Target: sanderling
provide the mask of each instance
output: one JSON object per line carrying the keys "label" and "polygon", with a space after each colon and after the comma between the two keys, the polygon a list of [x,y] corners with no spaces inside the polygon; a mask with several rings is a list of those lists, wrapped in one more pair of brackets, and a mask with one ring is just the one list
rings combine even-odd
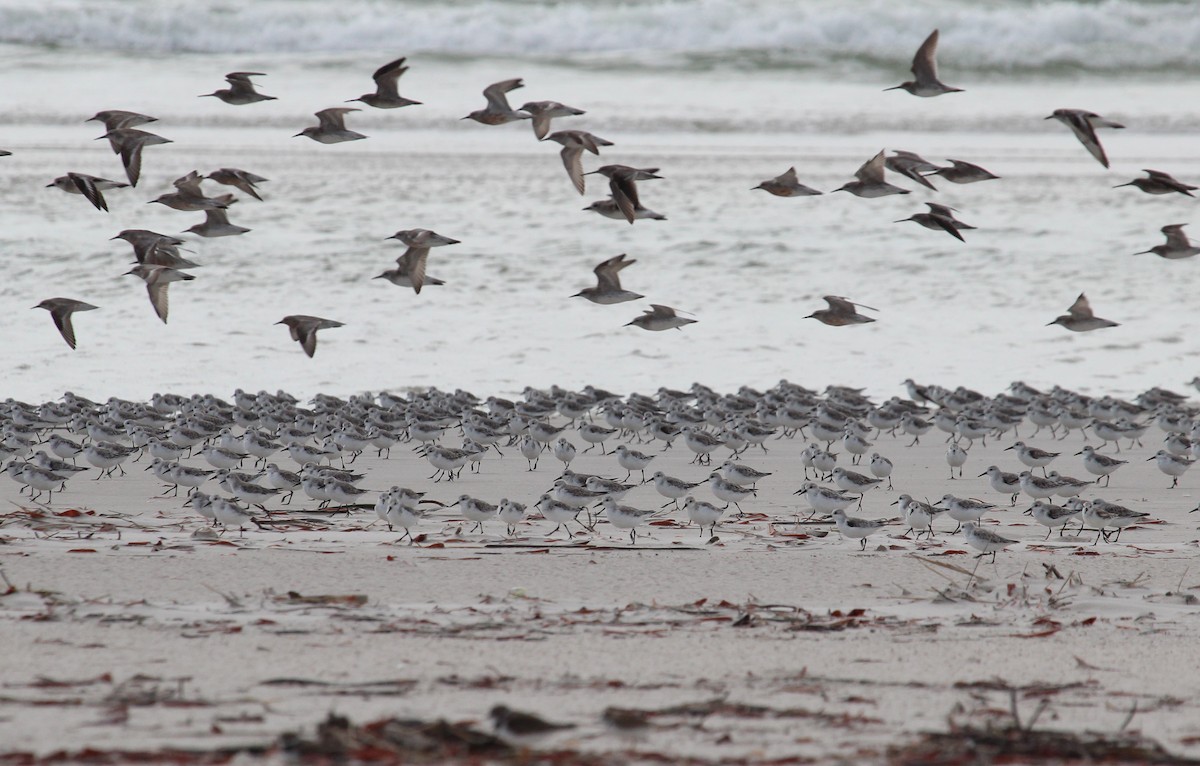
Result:
{"label": "sanderling", "polygon": [[246,509],[242,509],[234,500],[220,497],[212,497],[210,506],[216,522],[227,528],[235,526],[239,529],[239,536],[244,535],[245,526],[249,523],[257,523],[253,515]]}
{"label": "sanderling", "polygon": [[52,503],[53,493],[59,487],[65,488],[65,483],[71,475],[64,475],[26,462],[19,470],[19,481],[30,487],[31,491],[30,499],[34,501],[38,500],[44,491],[47,495],[46,504]]}
{"label": "sanderling", "polygon": [[362,111],[356,108],[335,107],[321,110],[315,113],[319,122],[317,126],[310,126],[305,128],[293,137],[305,136],[322,144],[332,144],[363,139],[368,137],[360,133],[345,128],[345,116],[352,112]]}
{"label": "sanderling", "polygon": [[464,494],[459,497],[455,504],[459,507],[464,517],[468,520],[474,522],[476,526],[472,528],[483,532],[483,522],[495,518],[498,510],[497,506]]}
{"label": "sanderling", "polygon": [[484,109],[474,111],[460,119],[470,119],[485,125],[499,125],[524,119],[530,119],[531,115],[511,108],[508,102],[506,94],[524,86],[521,77],[490,84],[483,92],[488,106]]}
{"label": "sanderling", "polygon": [[821,195],[821,191],[813,189],[798,182],[795,167],[793,166],[779,176],[762,182],[751,190],[764,190],[775,196],[786,197]]}
{"label": "sanderling", "polygon": [[732,503],[740,513],[744,513],[739,504],[742,500],[757,495],[757,490],[749,487],[740,486],[726,480],[718,471],[713,471],[709,477],[709,486],[714,495],[719,499],[725,501],[727,505]]}
{"label": "sanderling", "polygon": [[704,533],[704,527],[708,525],[710,536],[715,534],[715,526],[723,514],[725,509],[704,501],[697,500],[691,496],[687,496],[683,507],[690,521],[699,525],[702,537]]}
{"label": "sanderling", "polygon": [[861,544],[861,550],[865,550],[868,537],[876,532],[893,523],[895,519],[867,519],[848,516],[843,509],[839,508],[832,511],[832,518],[840,533],[845,537],[852,539],[859,539]]}
{"label": "sanderling", "polygon": [[398,92],[398,80],[409,69],[405,65],[406,57],[401,57],[380,67],[371,75],[376,87],[375,93],[366,93],[355,99],[350,99],[347,103],[358,101],[373,107],[383,109],[398,108],[422,103],[401,96]]}
{"label": "sanderling", "polygon": [[770,476],[772,472],[764,472],[739,462],[728,460],[722,464],[720,471],[727,482],[741,486],[749,485],[754,486],[758,481]]}
{"label": "sanderling", "polygon": [[497,518],[506,524],[506,535],[511,537],[516,535],[517,527],[525,518],[526,514],[526,505],[503,498],[498,505]]}
{"label": "sanderling", "polygon": [[1170,488],[1174,488],[1178,485],[1179,479],[1196,461],[1185,457],[1174,455],[1166,450],[1159,450],[1154,457],[1149,458],[1147,462],[1153,461],[1161,472],[1173,478]]}
{"label": "sanderling", "polygon": [[599,147],[615,145],[612,142],[585,131],[579,130],[566,130],[549,134],[545,139],[561,144],[564,148],[559,152],[563,164],[573,185],[581,195],[585,193],[585,181],[582,166],[582,154],[585,150],[595,155],[599,156]]}
{"label": "sanderling", "polygon": [[122,465],[137,449],[110,442],[95,442],[82,449],[82,455],[86,460],[101,471],[97,476],[96,480],[106,477],[111,477],[113,470],[119,470],[122,475],[126,475]]}
{"label": "sanderling", "polygon": [[203,223],[194,225],[184,230],[202,237],[211,238],[240,235],[251,231],[251,229],[233,224],[229,221],[226,209],[205,209],[205,219]]}
{"label": "sanderling", "polygon": [[1061,454],[1056,452],[1052,453],[1032,446],[1028,446],[1022,441],[1018,441],[1003,451],[1015,450],[1021,463],[1031,468],[1042,468],[1045,475],[1045,467]]}
{"label": "sanderling", "polygon": [[556,731],[574,728],[574,724],[563,724],[549,722],[536,715],[511,709],[504,705],[496,705],[490,710],[489,715],[497,732],[505,739],[515,743],[527,745]]}
{"label": "sanderling", "polygon": [[[970,498],[959,498],[951,494],[945,494],[935,505],[944,508],[949,516],[961,526],[967,522],[978,522],[986,512],[997,509],[993,504]],[[951,534],[957,533],[960,528],[956,528]]]}
{"label": "sanderling", "polygon": [[705,430],[692,426],[687,426],[683,430],[685,445],[697,455],[691,462],[702,464],[708,464],[711,460],[711,452],[724,445],[724,441]]}
{"label": "sanderling", "polygon": [[585,111],[553,101],[526,102],[518,110],[531,115],[534,135],[539,141],[547,137],[553,118],[560,117],[579,116],[585,114]]}
{"label": "sanderling", "polygon": [[256,184],[268,182],[268,179],[246,171],[234,168],[221,168],[208,174],[205,178],[220,184],[234,187],[258,200],[262,199],[257,190]]}
{"label": "sanderling", "polygon": [[628,529],[630,533],[631,544],[636,544],[637,532],[637,526],[651,519],[661,511],[657,509],[649,510],[620,505],[612,496],[605,496],[601,502],[606,517],[613,526],[619,529]]}
{"label": "sanderling", "polygon": [[1173,224],[1161,227],[1161,231],[1166,237],[1166,243],[1134,254],[1154,254],[1166,259],[1180,259],[1190,257],[1200,253],[1200,247],[1193,246],[1183,231],[1185,224]]}
{"label": "sanderling", "polygon": [[554,499],[548,494],[543,494],[535,505],[546,520],[556,524],[555,528],[546,535],[553,535],[560,527],[567,533],[569,539],[572,534],[566,524],[570,521],[578,521],[578,516],[580,509]]}
{"label": "sanderling", "polygon": [[637,470],[641,473],[643,484],[646,480],[644,468],[651,463],[655,458],[655,456],[645,454],[632,449],[624,445],[619,445],[615,451],[619,465],[627,470],[627,475],[624,480],[628,480],[633,470]]}
{"label": "sanderling", "polygon": [[299,342],[307,356],[313,357],[316,349],[317,341],[317,330],[337,328],[344,326],[341,322],[308,315],[288,315],[275,324],[283,324],[288,327],[291,339]]}
{"label": "sanderling", "polygon": [[657,471],[652,475],[651,480],[659,494],[670,500],[660,507],[664,508],[673,504],[678,508],[678,499],[686,495],[688,491],[706,482],[688,482],[665,474],[661,471]]}
{"label": "sanderling", "polygon": [[1119,188],[1125,186],[1133,186],[1146,193],[1154,195],[1162,195],[1172,193],[1179,193],[1191,197],[1196,196],[1191,194],[1191,190],[1197,190],[1197,186],[1189,185],[1179,181],[1166,172],[1144,168],[1143,172],[1148,174],[1148,178],[1138,178],[1124,184],[1118,185],[1112,188]]}
{"label": "sanderling", "polygon": [[1047,477],[1037,477],[1027,470],[1018,474],[1018,483],[1022,491],[1034,499],[1047,499],[1055,495],[1059,487],[1058,482]]}
{"label": "sanderling", "polygon": [[893,185],[885,181],[885,153],[882,149],[878,154],[863,164],[855,173],[856,181],[848,182],[834,191],[846,191],[863,198],[874,198],[897,194],[910,194],[909,190]]}
{"label": "sanderling", "polygon": [[240,468],[242,462],[248,455],[210,444],[202,448],[197,454],[216,469],[229,469]]}
{"label": "sanderling", "polygon": [[1067,310],[1067,314],[1061,315],[1051,322],[1047,326],[1058,324],[1069,330],[1076,332],[1082,332],[1105,328],[1118,326],[1118,323],[1095,316],[1085,295],[1081,293],[1075,301]]}
{"label": "sanderling", "polygon": [[662,331],[672,329],[680,329],[684,326],[699,321],[692,319],[678,316],[674,308],[658,304],[651,304],[651,308],[643,311],[643,313],[624,326],[635,326],[648,331]]}
{"label": "sanderling", "polygon": [[954,92],[962,92],[962,89],[951,87],[941,82],[938,75],[937,58],[937,47],[939,39],[939,30],[935,29],[926,39],[916,52],[910,69],[915,79],[884,90],[902,89],[913,95],[921,97],[933,97]]}
{"label": "sanderling", "polygon": [[1056,119],[1069,127],[1080,142],[1089,152],[1096,159],[1105,167],[1109,168],[1109,162],[1105,152],[1095,132],[1096,128],[1104,127],[1120,129],[1123,125],[1104,118],[1092,112],[1080,109],[1061,108],[1056,110],[1044,119]]}
{"label": "sanderling", "polygon": [[[611,198],[595,201],[582,210],[597,213],[605,217],[617,220],[625,220],[626,216],[615,199]],[[638,219],[667,220],[665,216],[638,204],[634,209],[634,217]]]}
{"label": "sanderling", "polygon": [[[868,477],[862,474],[839,467],[835,467],[832,471],[835,484],[843,491],[857,493],[861,495],[881,483],[881,479]],[[860,496],[859,505],[861,509],[862,500]]]}
{"label": "sanderling", "polygon": [[286,495],[281,499],[281,503],[290,503],[294,490],[300,487],[302,478],[299,474],[282,469],[274,463],[268,463],[266,469],[266,480],[269,485],[278,489],[286,491]]}
{"label": "sanderling", "polygon": [[946,461],[949,467],[950,475],[949,479],[954,479],[954,469],[958,467],[958,478],[962,478],[963,472],[962,468],[965,464],[968,458],[968,454],[967,450],[961,447],[957,442],[952,442],[947,448],[945,455]]}
{"label": "sanderling", "polygon": [[80,173],[70,172],[53,180],[46,188],[53,187],[69,193],[80,194],[88,200],[96,209],[108,212],[107,203],[102,193],[103,190],[128,187],[130,185]]}
{"label": "sanderling", "polygon": [[968,162],[952,159],[948,159],[952,166],[940,168],[930,174],[940,176],[946,180],[958,184],[966,184],[1000,178],[980,166]]}
{"label": "sanderling", "polygon": [[878,453],[873,453],[869,465],[869,469],[874,477],[881,479],[887,479],[888,483],[888,491],[893,489],[891,477],[894,467],[892,461]]}
{"label": "sanderling", "polygon": [[255,89],[255,85],[250,78],[256,76],[265,76],[265,73],[253,72],[232,72],[225,75],[225,80],[231,86],[226,89],[220,89],[208,94],[201,94],[201,97],[215,97],[230,105],[244,105],[269,100],[276,100],[274,97],[259,93]]}
{"label": "sanderling", "polygon": [[415,543],[412,532],[418,525],[423,515],[421,511],[407,504],[397,501],[395,497],[390,497],[386,505],[385,512],[386,520],[390,528],[398,526],[405,530],[404,534],[397,541],[407,538],[410,546]]}
{"label": "sanderling", "polygon": [[597,278],[597,286],[586,288],[570,297],[582,297],[596,304],[609,305],[638,299],[645,296],[621,288],[619,272],[626,267],[636,263],[636,259],[626,260],[626,254],[621,254],[603,261],[592,270]]}
{"label": "sanderling", "polygon": [[1056,494],[1062,497],[1075,497],[1082,493],[1083,490],[1088,488],[1094,483],[1090,480],[1085,481],[1077,479],[1073,477],[1061,475],[1058,471],[1050,471],[1047,476],[1054,481],[1058,482],[1059,486],[1056,490]]}
{"label": "sanderling", "polygon": [[147,146],[171,143],[173,141],[154,134],[134,128],[120,128],[108,132],[100,138],[109,140],[110,144],[120,156],[121,160],[129,181],[132,186],[136,187],[140,177],[143,148]]}
{"label": "sanderling", "polygon": [[144,281],[150,302],[156,314],[163,322],[167,324],[169,307],[168,290],[170,283],[177,281],[191,281],[195,277],[179,270],[161,266],[151,266],[140,264],[124,274],[136,276]]}
{"label": "sanderling", "polygon": [[434,479],[436,484],[444,478],[449,481],[453,481],[458,477],[473,453],[467,450],[442,446],[437,444],[431,444],[425,448],[424,456],[436,470],[434,474],[429,477]]}
{"label": "sanderling", "polygon": [[1101,536],[1109,543],[1109,532],[1105,532],[1105,527],[1114,527],[1117,531],[1116,536],[1113,542],[1117,542],[1123,529],[1149,517],[1149,513],[1134,511],[1125,507],[1099,500],[1084,501],[1082,514],[1085,526],[1098,530],[1097,537],[1093,544],[1097,544]]}
{"label": "sanderling", "polygon": [[72,313],[79,311],[95,310],[99,307],[85,302],[67,298],[50,298],[42,301],[35,307],[48,310],[58,330],[71,349],[76,349],[76,339],[72,321]]}
{"label": "sanderling", "polygon": [[1037,500],[1024,513],[1033,517],[1036,522],[1049,528],[1045,539],[1048,539],[1054,527],[1059,527],[1061,537],[1069,521],[1081,513],[1082,508],[1067,508]]}
{"label": "sanderling", "polygon": [[814,513],[831,513],[836,510],[844,509],[850,505],[861,501],[861,495],[849,495],[837,490],[822,487],[810,481],[805,483],[793,494],[804,495]]}
{"label": "sanderling", "polygon": [[938,514],[945,512],[945,509],[936,507],[916,500],[907,494],[902,494],[891,505],[898,505],[908,526],[907,532],[915,532],[918,540],[923,532],[929,538],[934,537],[933,522]]}
{"label": "sanderling", "polygon": [[577,449],[570,441],[565,438],[560,438],[553,444],[553,453],[555,458],[564,463],[564,467],[568,467],[577,455]]}
{"label": "sanderling", "polygon": [[994,564],[996,552],[1019,542],[1002,536],[994,532],[978,527],[975,522],[968,521],[962,524],[962,530],[967,541],[971,546],[982,552],[975,557],[981,558],[990,554]]}

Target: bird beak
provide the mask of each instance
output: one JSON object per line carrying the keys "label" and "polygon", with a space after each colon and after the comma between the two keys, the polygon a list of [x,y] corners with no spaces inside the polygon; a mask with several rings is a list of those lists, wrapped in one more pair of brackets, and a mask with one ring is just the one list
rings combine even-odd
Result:
{"label": "bird beak", "polygon": [[986,470],[985,472],[978,475],[978,477],[982,477],[987,475],[987,474]]}
{"label": "bird beak", "polygon": [[1133,255],[1144,254],[1150,254],[1154,251],[1150,250],[1146,250],[1148,251],[1140,251],[1133,254]]}
{"label": "bird beak", "polygon": [[1150,458],[1145,462],[1151,462],[1157,459],[1157,456],[1155,456]]}
{"label": "bird beak", "polygon": [[1127,182],[1129,183],[1120,184],[1113,187],[1111,188],[1120,188],[1126,186],[1130,186],[1134,184],[1131,182]]}
{"label": "bird beak", "polygon": [[1081,451],[1073,454],[1076,456],[1078,456],[1083,454],[1083,452]]}
{"label": "bird beak", "polygon": [[902,86],[898,85],[899,86],[894,86],[889,88],[883,89],[884,93],[891,90],[902,89]]}
{"label": "bird beak", "polygon": [[292,137],[300,137],[304,135],[303,133],[299,133],[297,134],[296,134]]}

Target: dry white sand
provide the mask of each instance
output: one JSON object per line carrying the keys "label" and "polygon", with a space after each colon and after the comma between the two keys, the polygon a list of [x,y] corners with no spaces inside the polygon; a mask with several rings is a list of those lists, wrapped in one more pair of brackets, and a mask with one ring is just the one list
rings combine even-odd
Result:
{"label": "dry white sand", "polygon": [[[192,748],[269,744],[283,731],[308,732],[332,710],[360,723],[389,716],[479,721],[498,702],[578,725],[549,744],[638,760],[638,753],[750,761],[798,758],[872,760],[921,731],[945,729],[948,717],[977,722],[1006,719],[1014,686],[1022,716],[1047,700],[1039,727],[1115,732],[1137,706],[1127,731],[1141,731],[1179,754],[1200,755],[1198,558],[1193,475],[1173,491],[1151,462],[1153,432],[1106,488],[1086,492],[1151,514],[1158,523],[1125,530],[1119,544],[1092,544],[1094,534],[1042,541],[1045,531],[997,496],[976,475],[993,462],[1013,471],[1014,455],[991,443],[972,448],[964,480],[949,481],[939,436],[913,449],[886,435],[876,445],[896,462],[895,490],[868,493],[861,516],[894,516],[898,492],[934,499],[949,491],[1001,503],[987,527],[1022,541],[970,577],[938,565],[974,568],[973,551],[944,518],[932,543],[899,538],[900,526],[873,538],[865,553],[827,524],[793,524],[809,508],[792,493],[802,482],[801,440],[769,442],[770,454],[750,450],[744,462],[772,472],[742,520],[726,518],[710,543],[676,511],[633,544],[606,522],[568,544],[541,519],[529,520],[510,541],[497,521],[482,534],[467,532],[455,509],[437,511],[424,523],[422,545],[401,544],[368,510],[332,516],[304,511],[316,505],[298,496],[273,530],[197,540],[203,521],[175,499],[155,498],[160,488],[136,463],[124,479],[97,481],[77,477],[49,508],[32,505],[6,480],[0,487],[11,504],[0,518],[0,568],[13,587],[0,601],[6,651],[0,654],[0,741],[8,751]],[[408,484],[448,503],[464,492],[494,502],[507,496],[532,504],[561,468],[549,454],[532,473],[514,448],[452,484],[430,482],[428,464],[400,445],[389,460],[361,457],[366,489]],[[599,720],[605,706],[669,711],[636,742],[612,734]],[[680,442],[651,466],[696,481],[706,476]],[[1033,441],[1066,453],[1055,466],[1081,477],[1076,434],[1065,442]],[[621,477],[613,456],[581,455],[572,469]],[[648,484],[628,494],[626,504],[649,508],[663,501]],[[716,701],[703,716],[675,706]]]}

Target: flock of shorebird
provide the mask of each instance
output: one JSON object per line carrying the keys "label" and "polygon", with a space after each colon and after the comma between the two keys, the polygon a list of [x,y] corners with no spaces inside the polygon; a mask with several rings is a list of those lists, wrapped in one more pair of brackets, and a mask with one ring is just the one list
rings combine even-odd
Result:
{"label": "flock of shorebird", "polygon": [[[554,101],[532,101],[513,109],[507,94],[524,86],[520,77],[496,82],[483,90],[486,106],[463,117],[491,127],[530,119],[535,138],[561,144],[561,159],[573,188],[583,195],[586,175],[599,174],[608,179],[609,196],[584,208],[631,224],[643,219],[666,220],[662,215],[642,206],[637,183],[661,177],[656,169],[612,164],[585,173],[582,160],[585,153],[597,154],[614,143],[583,130],[551,131],[552,120],[585,114],[583,110]],[[58,177],[49,185],[84,197],[98,209],[107,210],[103,191],[138,184],[144,148],[171,141],[140,128],[156,118],[124,110],[105,110],[89,118],[106,126],[104,137],[121,159],[129,184],[74,172]],[[880,152],[858,169],[855,180],[835,189],[868,198],[911,193],[885,179],[887,170],[934,191],[933,177],[961,185],[997,179],[996,175],[973,163],[955,159],[942,167],[908,151]],[[177,210],[205,212],[205,221],[186,230],[202,237],[235,236],[250,230],[230,223],[226,210],[237,200],[231,193],[208,197],[200,185],[207,180],[232,187],[258,200],[262,199],[256,187],[267,179],[237,168],[222,168],[203,176],[193,171],[173,182],[176,190],[151,200]],[[169,284],[194,279],[186,270],[197,265],[180,254],[181,238],[145,230],[126,230],[117,235],[131,244],[138,264],[127,273],[143,280],[156,315],[167,322]],[[376,276],[419,293],[425,284],[440,285],[445,282],[425,275],[430,249],[460,242],[426,229],[414,228],[392,235],[408,248],[396,259],[397,266]],[[902,90],[919,97],[934,97],[963,91],[941,82],[937,64],[938,30],[934,30],[918,49],[911,66],[914,79],[886,90]],[[403,56],[382,66],[373,73],[375,90],[350,100],[376,109],[394,109],[422,103],[400,95],[397,83],[408,68]],[[1107,168],[1108,159],[1096,129],[1125,126],[1083,109],[1057,109],[1050,117],[1069,127],[1088,152]],[[575,294],[595,303],[609,305],[645,297],[621,287],[619,271],[635,261],[620,254],[596,266],[597,286]],[[367,136],[346,128],[346,118],[360,108],[341,106],[317,111],[318,124],[296,134],[327,145],[363,139]],[[233,72],[226,75],[227,87],[205,95],[237,107],[275,99],[258,91],[253,78],[264,76],[258,72]],[[835,327],[876,321],[857,309],[876,310],[839,296],[825,296],[828,307],[807,316]],[[929,210],[902,219],[964,240],[962,232],[975,228],[957,219],[953,207],[927,202]],[[84,301],[61,297],[44,300],[35,307],[47,309],[69,347],[76,348],[72,314],[98,308]],[[292,314],[281,321],[310,357],[315,353],[317,331],[343,326],[341,322],[314,316]],[[1096,317],[1083,293],[1064,313],[1052,322],[1076,333],[1116,326],[1116,322]],[[673,330],[695,322],[667,305],[655,304],[627,324],[651,331]],[[1147,176],[1124,183],[1149,194],[1190,194],[1195,188],[1162,171],[1146,170]],[[1162,227],[1167,242],[1145,251],[1171,260],[1200,254],[1183,232],[1183,223]],[[781,197],[810,196],[822,193],[799,182],[795,167],[754,187]]]}
{"label": "flock of shorebird", "polygon": [[[1150,515],[1100,498],[1080,499],[1128,462],[1115,456],[1124,440],[1137,445],[1153,424],[1165,433],[1164,447],[1149,458],[1175,485],[1200,454],[1200,417],[1180,394],[1153,388],[1131,402],[1111,397],[1092,398],[1063,389],[1041,392],[1019,382],[994,398],[961,388],[953,390],[906,381],[909,397],[873,403],[858,390],[831,386],[822,394],[785,381],[762,393],[746,387],[725,395],[695,383],[689,390],[620,396],[588,386],[581,391],[526,389],[521,402],[433,390],[401,398],[385,393],[340,399],[319,394],[306,409],[289,395],[236,391],[230,403],[209,395],[156,394],[148,403],[110,399],[102,405],[71,394],[37,406],[11,400],[4,403],[0,447],[6,473],[37,501],[51,502],[75,475],[94,469],[97,481],[144,457],[169,496],[187,488],[186,504],[214,524],[241,530],[287,522],[285,510],[266,511],[265,503],[290,504],[296,491],[323,507],[374,509],[380,520],[414,543],[413,531],[450,507],[459,514],[442,518],[457,537],[466,521],[482,532],[486,522],[502,522],[508,536],[592,535],[601,521],[637,540],[638,529],[680,508],[689,521],[712,536],[728,509],[762,511],[779,509],[756,499],[760,482],[796,484],[799,475],[759,470],[742,459],[748,452],[767,454],[770,440],[800,438],[810,442],[801,454],[805,480],[796,491],[814,514],[827,514],[843,535],[866,548],[867,538],[899,521],[848,516],[849,507],[892,490],[894,461],[881,454],[881,444],[912,446],[933,429],[946,433],[950,478],[962,473],[973,443],[1014,434],[1027,425],[1058,439],[1089,432],[1102,443],[1076,451],[1092,481],[1047,471],[1061,455],[1017,440],[1008,448],[1025,469],[1013,474],[993,465],[979,475],[1013,506],[1022,493],[1035,501],[1025,513],[1060,537],[1074,519],[1107,541]],[[383,492],[359,487],[367,473],[354,471],[354,460],[367,449],[384,458],[397,444],[409,444],[433,470],[432,483],[459,481],[465,467],[479,473],[481,464],[519,466],[489,459],[512,444],[534,472],[547,453],[564,469],[537,499],[489,501],[467,494],[436,501],[423,489],[395,486]],[[933,504],[901,492],[896,499],[908,534],[932,537],[942,513],[959,524],[967,543],[988,555],[1018,542],[981,526],[984,517],[1001,509],[990,502],[947,494]],[[656,469],[655,461],[678,440],[704,475],[684,479]],[[625,495],[649,484],[666,502],[650,509],[622,504]],[[599,449],[607,475],[578,473],[570,469],[577,456]],[[553,529],[532,528],[532,506]],[[271,461],[285,456],[297,466],[291,470]],[[210,482],[226,494],[202,492]],[[201,458],[207,466],[185,463],[189,457]],[[715,469],[713,457],[728,450]],[[871,474],[853,470],[862,462]]]}

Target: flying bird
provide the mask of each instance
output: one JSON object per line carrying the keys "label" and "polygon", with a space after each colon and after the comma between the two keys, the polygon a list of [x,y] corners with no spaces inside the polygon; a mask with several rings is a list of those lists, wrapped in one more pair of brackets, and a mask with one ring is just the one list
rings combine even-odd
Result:
{"label": "flying bird", "polygon": [[250,172],[234,168],[220,168],[204,177],[217,183],[234,187],[261,202],[262,198],[257,191],[256,185],[269,180]]}
{"label": "flying bird", "polygon": [[76,340],[72,320],[73,312],[94,310],[98,307],[79,300],[64,298],[52,298],[44,300],[34,307],[48,310],[58,330],[71,349],[76,349]]}
{"label": "flying bird", "polygon": [[954,92],[962,92],[962,89],[948,86],[939,80],[936,56],[940,30],[935,29],[922,44],[915,54],[911,68],[914,77],[914,81],[907,81],[886,90],[902,89],[913,95],[921,97],[933,97]]}
{"label": "flying bird", "polygon": [[540,101],[538,102],[528,102],[522,105],[518,110],[531,115],[533,132],[539,141],[545,138],[549,131],[552,118],[559,117],[578,116],[586,113],[585,111],[553,101]]}
{"label": "flying bird", "polygon": [[622,165],[607,165],[587,174],[600,174],[609,178],[610,194],[619,211],[631,225],[640,216],[636,214],[641,207],[636,186],[637,181],[662,178],[657,173],[659,168],[640,169]]}
{"label": "flying bird", "polygon": [[602,305],[609,305],[638,299],[645,296],[621,288],[619,272],[626,267],[636,263],[635,259],[626,260],[626,254],[620,254],[604,261],[595,267],[593,271],[597,278],[597,286],[584,289],[571,297],[582,297],[594,303]]}
{"label": "flying bird", "polygon": [[487,107],[481,110],[474,111],[460,119],[470,119],[485,125],[499,125],[524,119],[530,119],[531,115],[511,108],[508,102],[506,94],[524,86],[522,78],[515,78],[490,85],[482,91],[487,103]]}
{"label": "flying bird", "polygon": [[1118,326],[1118,323],[1095,316],[1085,295],[1082,292],[1072,305],[1067,309],[1067,313],[1058,317],[1046,326],[1058,324],[1071,331],[1078,332],[1083,332],[1110,327]]}
{"label": "flying bird", "polygon": [[409,69],[405,65],[406,57],[401,57],[380,67],[372,75],[376,88],[375,93],[367,93],[346,103],[358,101],[373,107],[383,109],[389,109],[421,104],[421,102],[405,98],[398,93],[398,80]]}
{"label": "flying bird", "polygon": [[172,141],[152,133],[133,128],[120,128],[108,132],[97,140],[108,139],[115,153],[119,154],[130,184],[135,187],[140,177],[143,147],[171,143]]}
{"label": "flying bird", "polygon": [[1136,178],[1127,183],[1118,185],[1114,187],[1133,186],[1148,194],[1161,195],[1172,193],[1179,193],[1193,198],[1191,192],[1199,187],[1186,184],[1177,180],[1167,173],[1157,170],[1145,169],[1142,171],[1148,174],[1148,178]]}
{"label": "flying bird", "polygon": [[[429,230],[417,228],[399,231],[386,239],[395,239],[409,247],[397,260],[397,268],[381,274],[374,278],[384,278],[399,286],[411,286],[418,295],[426,281],[426,268],[428,255],[431,248],[456,244],[461,242]],[[440,285],[445,283],[441,280],[428,279],[429,284]]]}
{"label": "flying bird", "polygon": [[1171,224],[1161,228],[1161,232],[1166,236],[1166,243],[1134,254],[1154,254],[1165,259],[1180,259],[1190,257],[1200,253],[1200,247],[1193,246],[1183,229],[1187,224]]}
{"label": "flying bird", "polygon": [[108,207],[102,193],[103,190],[118,188],[125,188],[130,185],[80,173],[70,172],[53,180],[46,188],[54,187],[66,192],[76,194],[82,194],[96,209],[108,212]]}
{"label": "flying bird", "polygon": [[335,107],[321,110],[315,113],[319,122],[317,126],[307,127],[293,137],[305,136],[320,143],[331,144],[368,138],[363,134],[345,128],[345,117],[348,113],[362,111],[357,108]]}
{"label": "flying bird", "polygon": [[878,154],[861,166],[855,173],[856,181],[849,182],[834,191],[846,191],[863,198],[875,198],[897,194],[909,194],[910,191],[886,182],[885,177],[885,153],[882,149]]}
{"label": "flying bird", "polygon": [[762,182],[751,190],[763,190],[775,196],[788,197],[821,195],[821,192],[798,182],[796,170],[794,166],[778,176]]}
{"label": "flying bird", "polygon": [[1076,137],[1094,158],[1106,168],[1110,166],[1105,152],[1095,132],[1096,128],[1105,127],[1123,130],[1125,126],[1102,117],[1092,112],[1080,109],[1061,108],[1056,110],[1049,116],[1043,119],[1056,119],[1070,128]]}
{"label": "flying bird", "polygon": [[842,326],[854,324],[863,324],[877,321],[872,318],[857,312],[856,306],[877,312],[877,309],[850,301],[843,297],[831,296],[822,296],[829,307],[814,312],[804,318],[813,318],[827,325],[834,326]]}
{"label": "flying bird", "polygon": [[269,100],[276,100],[275,97],[262,94],[257,92],[251,77],[266,75],[264,73],[252,72],[233,72],[225,75],[225,80],[229,83],[230,87],[226,89],[220,89],[209,94],[203,94],[199,97],[215,97],[228,104],[235,105],[244,105]]}
{"label": "flying bird", "polygon": [[169,302],[168,297],[168,288],[171,282],[194,280],[194,276],[173,268],[162,266],[140,264],[124,274],[136,276],[144,281],[151,304],[159,318],[166,324],[168,319]]}
{"label": "flying bird", "polygon": [[599,147],[606,146],[612,146],[614,143],[582,130],[565,130],[547,135],[545,139],[562,144],[563,148],[560,153],[561,159],[571,181],[578,192],[583,195],[585,189],[585,182],[582,167],[582,154],[585,150],[595,155],[599,156]]}
{"label": "flying bird", "polygon": [[688,324],[695,323],[697,320],[677,316],[675,309],[663,305],[651,304],[651,309],[645,310],[644,313],[624,326],[635,326],[650,331],[662,331],[672,329],[679,329]]}
{"label": "flying bird", "polygon": [[288,315],[275,324],[283,324],[288,327],[292,339],[298,341],[307,355],[313,357],[316,349],[317,339],[316,334],[318,330],[335,328],[344,326],[342,322],[306,315]]}

